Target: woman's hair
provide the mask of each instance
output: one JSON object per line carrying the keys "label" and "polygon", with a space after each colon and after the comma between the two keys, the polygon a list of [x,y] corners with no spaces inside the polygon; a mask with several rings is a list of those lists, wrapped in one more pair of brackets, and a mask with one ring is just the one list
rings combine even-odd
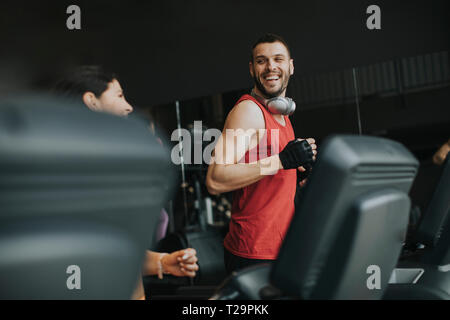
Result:
{"label": "woman's hair", "polygon": [[109,83],[118,78],[114,73],[105,70],[100,66],[93,65],[91,66],[80,66],[70,71],[60,80],[55,84],[54,90],[56,94],[73,98],[81,99],[85,92],[90,92],[94,93],[96,97],[100,97],[103,92],[107,89]]}

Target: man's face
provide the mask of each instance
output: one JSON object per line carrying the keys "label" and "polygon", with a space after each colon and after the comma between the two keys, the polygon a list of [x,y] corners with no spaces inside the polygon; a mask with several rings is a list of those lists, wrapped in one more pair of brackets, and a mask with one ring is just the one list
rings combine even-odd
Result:
{"label": "man's face", "polygon": [[100,111],[109,113],[120,116],[126,116],[133,111],[132,106],[126,101],[121,87],[119,82],[114,78],[113,81],[109,83],[107,88],[101,95],[98,99],[99,107]]}
{"label": "man's face", "polygon": [[268,98],[279,96],[284,96],[290,77],[293,73],[294,69],[293,62],[286,47],[279,41],[271,43],[259,43],[253,50],[253,60],[250,64],[250,73],[254,80],[256,87],[260,94]]}

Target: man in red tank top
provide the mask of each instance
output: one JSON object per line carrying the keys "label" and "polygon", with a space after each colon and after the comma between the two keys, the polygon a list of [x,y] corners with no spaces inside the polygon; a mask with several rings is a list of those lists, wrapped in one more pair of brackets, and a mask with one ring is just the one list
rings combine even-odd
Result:
{"label": "man in red tank top", "polygon": [[214,150],[214,157],[208,169],[206,184],[211,194],[233,191],[233,204],[229,231],[224,240],[226,270],[231,272],[253,264],[275,260],[294,212],[294,200],[297,182],[297,170],[302,171],[315,160],[316,148],[314,139],[296,139],[288,116],[295,110],[295,106],[285,95],[289,79],[294,70],[293,62],[287,44],[281,37],[271,34],[266,34],[256,42],[251,51],[250,72],[255,84],[251,95],[245,95],[241,97],[227,117],[222,134]]}

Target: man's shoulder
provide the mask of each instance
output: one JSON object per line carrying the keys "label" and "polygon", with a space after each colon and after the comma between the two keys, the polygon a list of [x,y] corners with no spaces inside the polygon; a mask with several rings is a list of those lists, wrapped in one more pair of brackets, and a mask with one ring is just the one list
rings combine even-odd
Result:
{"label": "man's shoulder", "polygon": [[249,99],[245,99],[238,102],[233,108],[230,112],[228,116],[227,122],[234,127],[247,128],[253,128],[257,129],[261,128],[265,128],[265,122],[263,113],[259,106],[253,101]]}
{"label": "man's shoulder", "polygon": [[243,99],[245,100],[240,100],[233,108],[232,110],[240,111],[241,112],[258,113],[262,113],[261,109],[260,108],[257,104],[257,103],[250,99]]}

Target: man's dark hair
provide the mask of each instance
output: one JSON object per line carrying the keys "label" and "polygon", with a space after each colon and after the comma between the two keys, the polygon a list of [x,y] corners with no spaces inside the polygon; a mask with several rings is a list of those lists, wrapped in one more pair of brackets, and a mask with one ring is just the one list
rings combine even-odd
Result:
{"label": "man's dark hair", "polygon": [[81,98],[85,92],[90,92],[94,93],[96,97],[100,97],[103,92],[107,89],[108,83],[112,82],[114,79],[118,79],[114,73],[104,70],[101,66],[91,65],[93,66],[80,66],[68,72],[62,79],[58,81],[54,88],[55,93],[64,96],[72,98]]}
{"label": "man's dark hair", "polygon": [[281,36],[271,33],[266,33],[256,41],[253,45],[251,49],[250,58],[250,62],[253,62],[254,57],[253,56],[253,51],[258,44],[262,43],[268,43],[281,42],[286,48],[290,57],[290,49],[287,43]]}

